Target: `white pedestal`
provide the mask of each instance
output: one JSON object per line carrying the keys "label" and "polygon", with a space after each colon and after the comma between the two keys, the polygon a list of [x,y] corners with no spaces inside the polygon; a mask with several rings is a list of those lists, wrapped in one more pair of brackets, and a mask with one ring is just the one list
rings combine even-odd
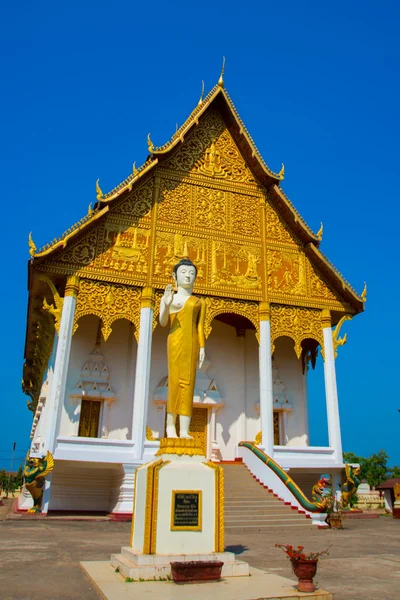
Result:
{"label": "white pedestal", "polygon": [[135,475],[135,486],[134,509],[132,524],[131,547],[122,549],[120,554],[112,556],[111,564],[124,576],[134,579],[162,579],[171,577],[170,561],[199,561],[222,560],[224,564],[222,576],[245,576],[249,574],[248,564],[241,561],[236,561],[233,553],[224,553],[224,492],[223,469],[216,464],[206,460],[200,447],[196,445],[195,440],[177,439],[162,439],[155,460],[137,468]]}

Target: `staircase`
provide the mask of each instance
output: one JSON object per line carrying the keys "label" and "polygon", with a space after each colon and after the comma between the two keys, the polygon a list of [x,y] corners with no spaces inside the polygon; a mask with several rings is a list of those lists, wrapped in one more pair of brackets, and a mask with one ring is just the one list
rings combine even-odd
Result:
{"label": "staircase", "polygon": [[313,527],[311,520],[304,515],[286,505],[257,481],[242,462],[223,464],[225,484],[225,529],[263,529],[283,527],[300,527],[309,529]]}

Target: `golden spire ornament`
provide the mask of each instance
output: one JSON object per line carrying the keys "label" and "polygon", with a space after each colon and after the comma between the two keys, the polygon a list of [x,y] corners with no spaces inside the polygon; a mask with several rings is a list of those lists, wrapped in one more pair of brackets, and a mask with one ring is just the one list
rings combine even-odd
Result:
{"label": "golden spire ornament", "polygon": [[322,241],[324,226],[323,228],[323,223],[321,222],[320,228],[318,232],[317,233],[317,237],[319,241]]}
{"label": "golden spire ornament", "polygon": [[218,86],[222,88],[224,88],[224,80],[223,75],[224,77],[225,63],[225,57],[223,57],[222,69],[221,72],[218,82]]}
{"label": "golden spire ornament", "polygon": [[92,208],[92,203],[90,203],[88,207],[88,216],[92,216],[94,212],[94,210]]}
{"label": "golden spire ornament", "polygon": [[283,163],[282,162],[282,167],[279,173],[278,174],[278,175],[281,181],[282,180],[284,179],[285,172],[285,168]]}
{"label": "golden spire ornament", "polygon": [[136,176],[138,173],[138,169],[136,167],[136,160],[133,164],[132,171],[134,176]]}
{"label": "golden spire ornament", "polygon": [[154,150],[154,145],[151,140],[150,136],[150,132],[147,137],[147,140],[148,150],[151,154]]}
{"label": "golden spire ornament", "polygon": [[37,248],[32,238],[32,232],[30,232],[28,237],[29,253],[31,257],[34,257]]}
{"label": "golden spire ornament", "polygon": [[362,301],[365,303],[367,299],[367,285],[365,281],[364,286],[364,288],[362,293],[361,296]]}
{"label": "golden spire ornament", "polygon": [[204,80],[202,80],[202,87],[201,94],[198,104],[199,107],[201,105],[203,101],[204,91]]}
{"label": "golden spire ornament", "polygon": [[97,197],[96,195],[97,200],[100,200],[102,198],[103,194],[103,193],[99,185],[99,183],[100,179],[97,179],[96,184],[96,189]]}

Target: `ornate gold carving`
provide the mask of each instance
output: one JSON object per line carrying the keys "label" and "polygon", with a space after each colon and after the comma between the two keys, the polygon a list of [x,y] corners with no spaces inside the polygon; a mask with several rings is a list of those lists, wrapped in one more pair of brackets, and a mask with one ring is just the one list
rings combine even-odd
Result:
{"label": "ornate gold carving", "polygon": [[273,354],[276,339],[283,336],[289,337],[295,342],[294,349],[298,358],[301,358],[302,349],[301,342],[307,338],[315,339],[323,348],[323,338],[321,324],[321,311],[315,309],[277,305],[271,305],[271,350]]}
{"label": "ornate gold carving", "polygon": [[235,193],[231,195],[231,225],[230,229],[233,234],[239,234],[253,237],[251,238],[260,237],[260,222],[259,201],[260,199],[254,196]]}
{"label": "ornate gold carving", "polygon": [[326,300],[332,300],[338,302],[339,300],[338,296],[332,290],[326,280],[316,267],[307,259],[308,268],[309,274],[309,283],[311,292],[311,296],[319,298]]}
{"label": "ornate gold carving", "polygon": [[261,248],[258,246],[247,246],[239,244],[212,240],[211,265],[211,286],[235,286],[257,290],[261,290],[261,278],[258,271],[258,266],[261,262]]}
{"label": "ornate gold carving", "polygon": [[63,305],[63,298],[61,298],[54,284],[47,276],[43,275],[39,275],[38,279],[46,283],[50,287],[54,300],[54,304],[48,304],[46,298],[43,299],[43,310],[46,311],[54,317],[54,323],[56,331],[59,332],[59,330]]}
{"label": "ornate gold carving", "polygon": [[153,183],[153,179],[148,179],[143,184],[136,188],[127,197],[118,203],[112,213],[113,218],[118,214],[122,217],[133,217],[135,222],[131,224],[138,226],[138,219],[150,219],[152,205]]}
{"label": "ornate gold carving", "polygon": [[31,257],[34,257],[35,254],[37,249],[35,244],[32,238],[32,232],[30,232],[28,238],[29,253]]}
{"label": "ornate gold carving", "polygon": [[176,438],[160,438],[160,447],[155,456],[160,456],[166,454],[175,454],[179,456],[185,455],[186,456],[206,456],[202,445],[198,439]]}
{"label": "ornate gold carving", "polygon": [[223,552],[225,547],[224,540],[224,506],[225,502],[224,493],[224,471],[222,467],[211,461],[208,461],[203,464],[214,470],[215,474],[215,548],[214,552]]}
{"label": "ornate gold carving", "polygon": [[364,283],[364,287],[363,291],[361,295],[361,298],[364,303],[367,301],[367,285],[368,284]]}
{"label": "ornate gold carving", "polygon": [[76,275],[72,275],[67,278],[64,297],[68,297],[66,296],[71,296],[75,298],[78,296],[80,278]]}
{"label": "ornate gold carving", "polygon": [[317,237],[319,241],[322,241],[324,226],[323,228],[323,223],[321,222],[320,228],[318,232],[317,233]]}
{"label": "ornate gold carving", "polygon": [[205,335],[207,340],[212,330],[211,324],[214,318],[220,314],[229,313],[237,314],[246,317],[254,325],[258,337],[259,333],[259,306],[257,302],[236,300],[224,298],[212,297],[208,297],[206,301],[207,305],[205,323]]}
{"label": "ornate gold carving", "polygon": [[31,403],[28,405],[31,410],[35,411],[44,377],[52,351],[53,347],[55,327],[53,317],[46,311],[42,311],[38,302],[38,308],[33,311],[30,336],[29,338],[33,347],[29,354],[30,360],[25,363],[24,368],[24,376],[22,384],[22,389],[31,399]]}
{"label": "ornate gold carving", "polygon": [[339,346],[343,346],[347,341],[347,334],[345,334],[341,339],[339,336],[340,330],[343,324],[346,320],[350,320],[353,318],[352,317],[348,315],[344,315],[346,316],[342,317],[332,332],[333,345],[334,349],[335,357],[336,359],[338,354],[337,350]]}
{"label": "ornate gold carving", "polygon": [[267,256],[268,278],[268,288],[271,294],[273,292],[288,294],[299,295],[306,295],[306,289],[305,260],[304,255],[283,250],[278,250],[274,251],[268,251]]}
{"label": "ornate gold carving", "polygon": [[92,265],[93,267],[96,252],[98,237],[98,228],[97,228],[90,231],[74,244],[69,250],[62,252],[54,259],[70,266],[80,267]]}
{"label": "ornate gold carving", "polygon": [[285,168],[283,162],[282,165],[280,172],[278,174],[279,179],[282,180],[284,179],[285,173]]}
{"label": "ornate gold carving", "polygon": [[198,106],[200,106],[202,104],[204,95],[204,79],[202,82],[202,88],[200,97],[198,102]]}
{"label": "ornate gold carving", "polygon": [[191,186],[187,184],[168,179],[162,179],[160,190],[160,197],[158,207],[158,220],[170,223],[175,223],[180,225],[183,223],[190,224],[191,218]]}
{"label": "ornate gold carving", "polygon": [[102,327],[101,329],[104,340],[107,340],[112,330],[112,323],[117,320],[124,318],[131,322],[135,325],[135,336],[138,341],[138,336],[140,320],[141,289],[118,284],[108,284],[100,282],[86,280],[82,279],[80,284],[80,288],[77,301],[74,324],[74,332],[77,330],[79,320],[83,315],[93,314],[98,316],[102,322]]}
{"label": "ornate gold carving", "polygon": [[393,490],[395,498],[395,501],[398,502],[400,501],[400,483],[396,482],[394,485]]}
{"label": "ornate gold carving", "polygon": [[259,431],[255,437],[254,444],[255,445],[260,445],[262,442],[262,431]]}
{"label": "ornate gold carving", "polygon": [[278,242],[293,245],[299,245],[299,241],[288,225],[285,222],[281,216],[272,205],[268,197],[265,204],[266,220],[266,228],[267,240],[269,239]]}
{"label": "ornate gold carving", "polygon": [[199,167],[199,171],[211,177],[220,178],[226,178],[228,174],[225,168],[221,164],[221,154],[217,149],[214,141],[212,141],[211,146],[207,148],[205,152],[204,163],[200,163]]}
{"label": "ornate gold carving", "polygon": [[100,257],[100,263],[102,268],[109,270],[126,274],[130,274],[136,278],[146,278],[148,272],[149,248],[151,233],[151,228],[136,227],[129,227],[122,229],[120,225],[110,221],[106,223],[105,230],[106,233],[104,242],[105,250]]}
{"label": "ornate gold carving", "polygon": [[224,80],[225,62],[225,56],[223,56],[223,59],[221,73],[218,82],[218,86],[222,88],[224,88]]}
{"label": "ornate gold carving", "polygon": [[226,231],[227,225],[227,193],[225,192],[208,188],[195,187],[196,205],[196,226],[222,230]]}
{"label": "ornate gold carving", "polygon": [[154,149],[154,145],[150,137],[150,133],[148,133],[147,140],[148,151],[151,153],[153,153]]}
{"label": "ornate gold carving", "polygon": [[255,184],[255,180],[251,172],[238,149],[230,133],[221,117],[217,111],[211,109],[199,119],[198,126],[192,129],[185,140],[185,144],[177,147],[170,158],[163,164],[163,168],[171,168],[179,171],[213,175],[214,178],[216,173],[223,173],[223,180]]}
{"label": "ornate gold carving", "polygon": [[100,200],[102,198],[103,194],[103,193],[100,187],[99,182],[101,180],[97,179],[96,184],[96,196],[97,200]]}
{"label": "ornate gold carving", "polygon": [[277,411],[273,411],[273,427],[274,445],[279,445],[280,443],[280,421],[279,412]]}

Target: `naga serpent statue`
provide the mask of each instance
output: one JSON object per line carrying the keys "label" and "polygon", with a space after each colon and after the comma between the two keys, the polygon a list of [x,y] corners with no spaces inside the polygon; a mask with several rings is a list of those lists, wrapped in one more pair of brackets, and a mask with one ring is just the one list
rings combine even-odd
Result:
{"label": "naga serpent statue", "polygon": [[41,513],[43,495],[45,480],[45,476],[52,472],[54,467],[54,462],[52,454],[48,451],[46,457],[40,459],[36,458],[30,457],[28,452],[23,473],[25,486],[33,498],[33,507],[26,512],[31,513]]}
{"label": "naga serpent statue", "polygon": [[326,499],[323,495],[323,492],[328,482],[327,478],[322,477],[318,481],[312,488],[312,499],[315,504],[317,508],[324,509],[326,506]]}
{"label": "naga serpent statue", "polygon": [[344,469],[342,473],[342,482],[341,486],[343,507],[349,510],[350,508],[350,501],[352,497],[356,492],[361,480],[359,476],[360,474],[360,467],[353,467],[348,464],[346,464]]}

